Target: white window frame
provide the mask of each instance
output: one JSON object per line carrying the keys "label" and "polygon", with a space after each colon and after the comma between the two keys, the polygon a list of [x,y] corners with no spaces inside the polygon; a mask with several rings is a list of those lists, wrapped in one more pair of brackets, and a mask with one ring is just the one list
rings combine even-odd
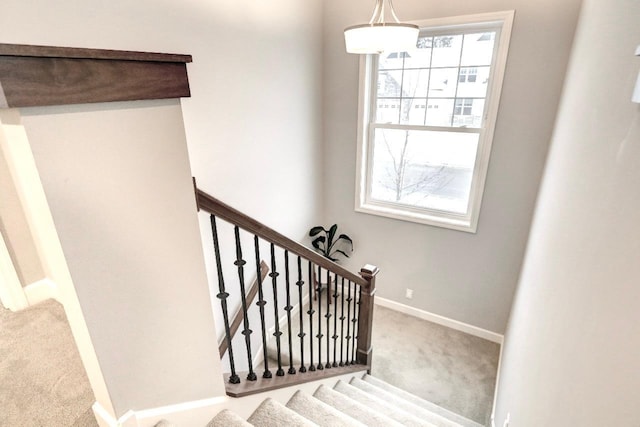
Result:
{"label": "white window frame", "polygon": [[[371,102],[375,99],[376,81],[374,73],[377,69],[378,55],[362,55],[360,61],[360,75],[357,139],[356,184],[355,210],[359,212],[430,225],[438,226],[472,233],[476,232],[485,184],[506,64],[515,11],[496,12],[416,21],[411,22],[431,33],[441,28],[445,32],[458,29],[465,32],[477,27],[481,30],[489,25],[496,26],[497,30],[494,51],[495,58],[489,80],[482,128],[480,132],[467,213],[463,215],[429,209],[396,204],[391,202],[372,201],[368,195],[370,190],[368,182],[371,178],[373,135],[375,129],[373,123],[375,111]],[[426,130],[442,130],[464,132],[464,128],[439,128],[431,126]],[[411,126],[403,125],[403,129]],[[418,129],[426,129],[419,125]]]}

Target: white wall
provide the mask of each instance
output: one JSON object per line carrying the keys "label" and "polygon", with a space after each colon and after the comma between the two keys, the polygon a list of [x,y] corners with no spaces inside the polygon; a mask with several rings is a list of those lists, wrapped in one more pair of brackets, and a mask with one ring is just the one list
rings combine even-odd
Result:
{"label": "white wall", "polygon": [[[0,42],[182,53],[193,55],[194,62],[188,66],[192,97],[182,101],[191,170],[201,188],[294,239],[301,239],[321,216],[322,183],[321,178],[321,0],[304,1],[282,0],[259,2],[248,0],[187,0],[179,2],[164,0],[67,1],[55,4],[43,1],[5,0],[0,8]],[[96,310],[96,316],[104,316],[106,312],[122,310],[122,301],[112,301],[113,306],[92,305],[87,311]],[[205,218],[202,234],[204,239],[211,239]],[[123,375],[127,369],[116,370],[114,365],[111,375]],[[209,270],[213,261],[208,255],[206,259]]]}
{"label": "white wall", "polygon": [[512,427],[541,426],[640,426],[640,334],[638,330],[640,291],[640,226],[638,222],[640,175],[640,106],[629,101],[640,66],[640,59],[633,54],[640,41],[640,3],[635,0],[596,1],[585,0],[537,209],[522,275],[507,333],[500,378],[496,423],[500,427],[509,412]]}
{"label": "white wall", "polygon": [[[346,26],[365,21],[371,12],[373,2],[366,0],[349,1],[327,0],[324,15],[324,76],[325,204],[325,223],[339,222],[342,230],[355,239],[355,251],[351,266],[355,268],[369,262],[381,268],[377,283],[379,295],[406,304],[498,333],[504,332],[521,265],[532,213],[549,141],[575,27],[580,1],[483,0],[474,2],[422,0],[405,0],[396,4],[397,13],[402,20],[413,20],[515,9],[516,13],[485,193],[477,235],[354,212],[354,196],[357,104],[358,90],[358,56],[345,54],[342,31]],[[405,287],[414,289],[414,300],[404,300]]]}

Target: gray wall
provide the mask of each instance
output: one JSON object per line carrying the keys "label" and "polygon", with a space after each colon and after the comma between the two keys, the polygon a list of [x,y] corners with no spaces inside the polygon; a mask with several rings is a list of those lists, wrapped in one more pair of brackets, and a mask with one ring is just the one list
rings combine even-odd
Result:
{"label": "gray wall", "polygon": [[640,66],[640,59],[633,54],[640,40],[640,2],[633,0],[598,1],[585,0],[569,71],[534,221],[522,275],[507,333],[500,377],[496,424],[502,426],[504,418],[511,413],[511,427],[544,426],[639,426],[640,422],[640,336],[638,328],[640,292],[640,226],[638,222],[640,197],[640,106],[629,101]]}
{"label": "gray wall", "polygon": [[[342,31],[346,26],[367,20],[373,4],[367,0],[350,1],[326,0],[324,14],[324,117],[325,223],[340,222],[341,229],[355,239],[355,254],[349,265],[355,268],[365,263],[375,264],[382,269],[377,282],[380,296],[499,333],[504,333],[520,269],[534,204],[550,138],[580,4],[580,0],[552,1],[529,1],[483,0],[474,2],[406,0],[395,5],[402,21],[516,9],[515,20],[484,198],[477,235],[354,212],[356,129],[358,91],[358,56],[345,54]],[[414,288],[414,300],[404,299],[404,288]]]}
{"label": "gray wall", "polygon": [[14,265],[15,270],[22,285],[25,286],[44,278],[45,276],[24,211],[21,204],[3,152],[0,150],[0,230]]}
{"label": "gray wall", "polygon": [[64,253],[112,401],[118,417],[131,409],[143,409],[207,398],[225,393],[215,370],[218,355],[203,259],[180,105],[175,101],[140,102],[23,109],[21,113]]}

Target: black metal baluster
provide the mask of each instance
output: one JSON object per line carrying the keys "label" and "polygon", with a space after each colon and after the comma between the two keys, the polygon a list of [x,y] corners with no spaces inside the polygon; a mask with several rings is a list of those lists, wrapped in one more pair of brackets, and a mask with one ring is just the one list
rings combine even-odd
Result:
{"label": "black metal baluster", "polygon": [[240,383],[240,379],[236,372],[232,344],[232,339],[229,322],[227,300],[230,294],[226,292],[221,262],[217,229],[215,216],[211,215],[210,217],[213,241],[217,271],[219,292],[216,297],[220,300],[222,309],[227,345],[227,349],[229,356],[231,374],[229,379],[229,383],[236,384]]}
{"label": "black metal baluster", "polygon": [[315,371],[316,369],[314,363],[313,338],[314,340],[313,331],[313,315],[315,312],[313,309],[313,290],[314,286],[313,281],[313,266],[310,260],[308,263],[308,273],[309,283],[308,287],[309,291],[309,310],[306,312],[309,316],[309,324],[310,333],[309,331],[310,353],[310,362],[309,371]]}
{"label": "black metal baluster", "polygon": [[316,336],[318,339],[318,362],[317,369],[321,370],[325,369],[322,363],[322,337],[324,336],[322,333],[322,305],[321,282],[321,272],[322,270],[320,266],[318,266],[317,285],[316,293],[318,298],[318,333]]}
{"label": "black metal baluster", "polygon": [[346,358],[345,365],[350,365],[349,357],[350,353],[349,348],[350,348],[351,336],[350,330],[352,322],[351,321],[351,300],[352,302],[351,293],[351,286],[352,282],[349,280],[348,291],[348,296],[346,300],[348,305],[347,306],[347,334],[346,338],[347,342],[346,349]]}
{"label": "black metal baluster", "polygon": [[341,331],[340,338],[341,336],[340,353],[340,361],[339,366],[344,366],[343,356],[344,332],[344,322],[345,318],[344,313],[344,281],[345,281],[344,277],[342,277],[341,284],[341,315],[340,319],[341,323]]}
{"label": "black metal baluster", "polygon": [[291,310],[294,308],[291,306],[290,295],[290,284],[289,261],[289,255],[287,250],[284,251],[285,267],[285,275],[286,297],[286,307],[284,308],[287,313],[288,342],[289,365],[288,374],[294,374],[297,372],[293,366],[292,341],[291,316]]}
{"label": "black metal baluster", "polygon": [[304,338],[306,334],[304,333],[303,320],[303,287],[305,282],[302,279],[301,257],[299,255],[297,259],[298,273],[298,280],[296,284],[298,287],[299,311],[300,332],[299,332],[298,336],[300,339],[301,363],[299,370],[299,372],[304,373],[306,372],[306,368],[304,362]]}
{"label": "black metal baluster", "polygon": [[330,271],[327,269],[326,299],[327,303],[326,304],[326,312],[325,316],[326,320],[326,363],[325,368],[331,368],[332,366],[330,360],[330,341],[331,337],[330,332],[330,317],[331,319],[330,305],[331,297],[330,293],[331,283]]}
{"label": "black metal baluster", "polygon": [[282,333],[279,326],[279,318],[277,294],[277,278],[279,274],[276,269],[275,251],[275,247],[273,243],[270,244],[271,266],[271,273],[268,274],[272,279],[272,286],[274,302],[274,308],[275,330],[274,335],[276,339],[277,359],[278,368],[276,374],[278,376],[284,376],[285,374],[282,368],[281,347],[281,337]]}
{"label": "black metal baluster", "polygon": [[249,326],[244,276],[244,266],[247,262],[242,259],[242,251],[240,241],[238,225],[234,229],[236,249],[236,260],[233,264],[237,266],[241,295],[241,301],[243,313],[243,329],[242,333],[245,337],[245,342],[247,353],[249,374],[248,372],[247,380],[254,381],[258,378],[257,377],[253,369],[251,345],[250,335],[253,333]]}
{"label": "black metal baluster", "polygon": [[338,296],[337,292],[338,278],[337,274],[335,274],[334,283],[334,290],[333,294],[334,302],[334,312],[333,316],[334,320],[334,335],[332,336],[333,340],[334,349],[333,350],[333,362],[332,367],[338,367],[337,358],[337,341],[338,337],[337,332],[337,296]]}
{"label": "black metal baluster", "polygon": [[[359,287],[358,294],[357,302],[354,307],[353,331],[352,354],[352,364],[356,364],[356,339],[358,338],[357,333],[358,329],[358,322],[360,314],[360,310],[362,291],[362,287]],[[354,290],[354,298],[355,296],[355,288]],[[357,314],[355,313],[357,308]]]}
{"label": "black metal baluster", "polygon": [[256,304],[259,308],[261,322],[262,338],[263,347],[264,371],[262,377],[265,378],[271,378],[272,374],[268,367],[268,355],[267,346],[266,331],[264,307],[267,303],[264,299],[263,286],[260,268],[260,260],[259,239],[257,235],[254,235],[254,243],[256,264],[258,287],[258,301]]}

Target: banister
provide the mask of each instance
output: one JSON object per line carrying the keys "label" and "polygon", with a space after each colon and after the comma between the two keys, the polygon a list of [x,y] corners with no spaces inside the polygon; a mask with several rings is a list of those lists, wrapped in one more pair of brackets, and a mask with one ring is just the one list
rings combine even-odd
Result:
{"label": "banister", "polygon": [[224,203],[196,187],[196,195],[198,208],[206,211],[249,232],[297,255],[307,259],[316,265],[338,274],[348,280],[364,287],[368,287],[370,282],[364,278],[348,270],[336,263],[322,256],[303,245],[283,235]]}

